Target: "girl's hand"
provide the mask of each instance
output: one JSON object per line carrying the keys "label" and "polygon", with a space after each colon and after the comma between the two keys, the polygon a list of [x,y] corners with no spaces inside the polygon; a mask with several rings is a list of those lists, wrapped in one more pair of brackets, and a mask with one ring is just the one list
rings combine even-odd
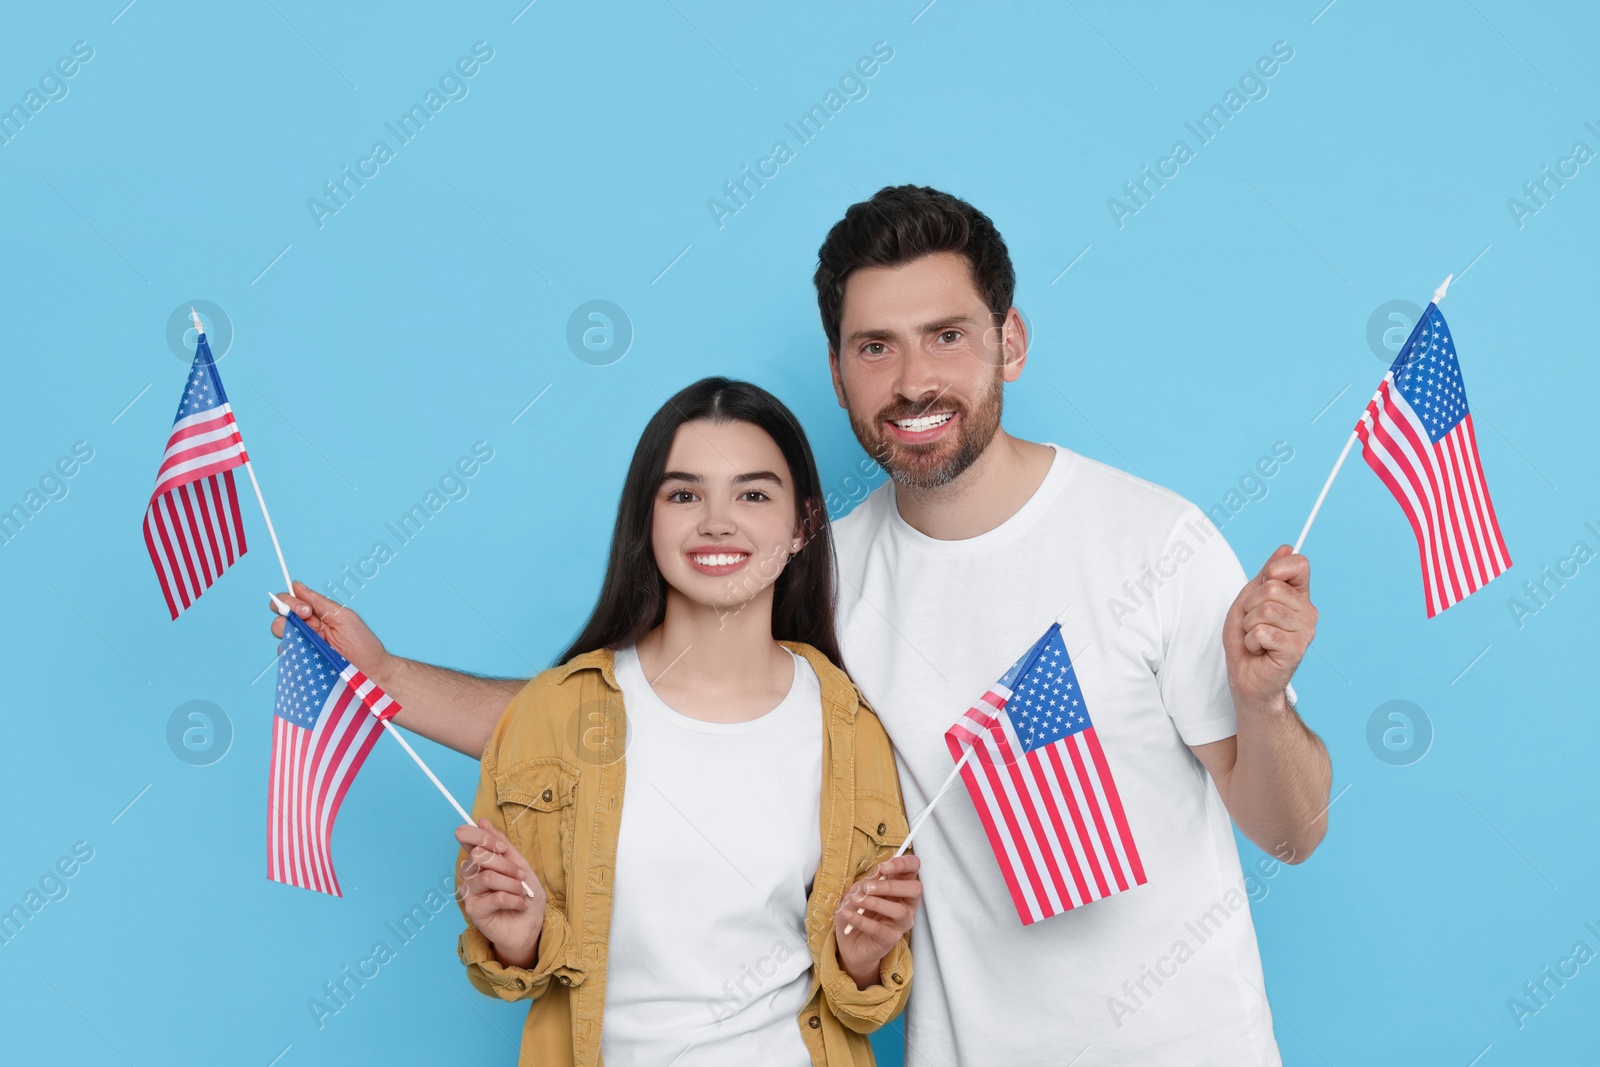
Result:
{"label": "girl's hand", "polygon": [[912,927],[920,902],[922,887],[917,874],[921,861],[916,855],[906,854],[886,861],[847,891],[835,915],[835,929],[841,963],[861,990],[879,983],[880,962]]}
{"label": "girl's hand", "polygon": [[465,913],[494,946],[499,961],[507,966],[531,967],[535,959],[546,908],[546,891],[528,863],[503,834],[486,819],[480,818],[476,826],[458,826],[455,831],[456,840],[470,851],[462,866],[462,900]]}

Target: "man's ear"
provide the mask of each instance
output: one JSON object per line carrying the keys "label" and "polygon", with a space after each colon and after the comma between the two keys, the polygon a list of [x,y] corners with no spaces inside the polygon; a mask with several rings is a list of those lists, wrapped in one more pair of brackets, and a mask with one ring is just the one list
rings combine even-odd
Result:
{"label": "man's ear", "polygon": [[842,408],[848,408],[842,378],[841,363],[836,349],[830,344],[828,351],[828,356],[832,380],[838,405]]}
{"label": "man's ear", "polygon": [[1004,323],[1004,333],[1002,343],[1002,379],[1007,382],[1016,381],[1020,376],[1025,364],[1031,340],[1028,335],[1027,326],[1017,308],[1013,306],[1008,310]]}

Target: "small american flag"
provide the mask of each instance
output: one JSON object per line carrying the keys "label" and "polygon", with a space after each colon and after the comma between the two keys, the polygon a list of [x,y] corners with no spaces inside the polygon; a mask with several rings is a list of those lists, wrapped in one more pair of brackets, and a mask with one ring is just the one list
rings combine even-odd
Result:
{"label": "small american flag", "polygon": [[1396,498],[1407,517],[1418,543],[1428,617],[1434,616],[1468,596],[1510,567],[1511,562],[1482,471],[1474,428],[1451,336],[1436,303],[1430,303],[1355,427],[1362,444],[1364,459]]}
{"label": "small american flag", "polygon": [[272,880],[342,897],[330,853],[331,830],[344,796],[383,728],[381,721],[392,717],[401,707],[335,650],[293,612],[286,617],[285,636],[280,647],[270,777],[268,835],[268,875]]}
{"label": "small american flag", "polygon": [[144,538],[172,619],[191,604],[246,551],[245,535],[232,470],[249,461],[206,339],[202,333],[144,519]]}
{"label": "small american flag", "polygon": [[969,744],[974,752],[960,772],[986,831],[1019,916],[1026,925],[1147,882],[1120,799],[1057,622],[945,735],[952,757],[960,761]]}

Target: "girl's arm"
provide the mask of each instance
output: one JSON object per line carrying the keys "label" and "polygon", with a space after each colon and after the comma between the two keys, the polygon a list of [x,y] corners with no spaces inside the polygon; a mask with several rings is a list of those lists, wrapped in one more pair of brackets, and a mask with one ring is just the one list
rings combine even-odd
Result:
{"label": "girl's arm", "polygon": [[[468,924],[459,939],[458,953],[471,984],[481,992],[509,1002],[540,997],[566,962],[570,931],[561,908],[548,905],[542,880],[507,837],[494,782],[496,745],[492,740],[484,753],[473,810],[476,826],[458,826],[457,897]],[[525,881],[533,896],[522,889]]]}

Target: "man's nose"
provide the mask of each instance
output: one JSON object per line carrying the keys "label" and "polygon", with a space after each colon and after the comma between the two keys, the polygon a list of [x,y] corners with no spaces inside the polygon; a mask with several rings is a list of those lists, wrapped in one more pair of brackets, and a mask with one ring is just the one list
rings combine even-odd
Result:
{"label": "man's nose", "polygon": [[937,367],[932,357],[922,352],[913,350],[906,353],[900,362],[899,372],[895,381],[895,390],[901,398],[920,404],[933,403],[942,393],[944,388],[940,382]]}

